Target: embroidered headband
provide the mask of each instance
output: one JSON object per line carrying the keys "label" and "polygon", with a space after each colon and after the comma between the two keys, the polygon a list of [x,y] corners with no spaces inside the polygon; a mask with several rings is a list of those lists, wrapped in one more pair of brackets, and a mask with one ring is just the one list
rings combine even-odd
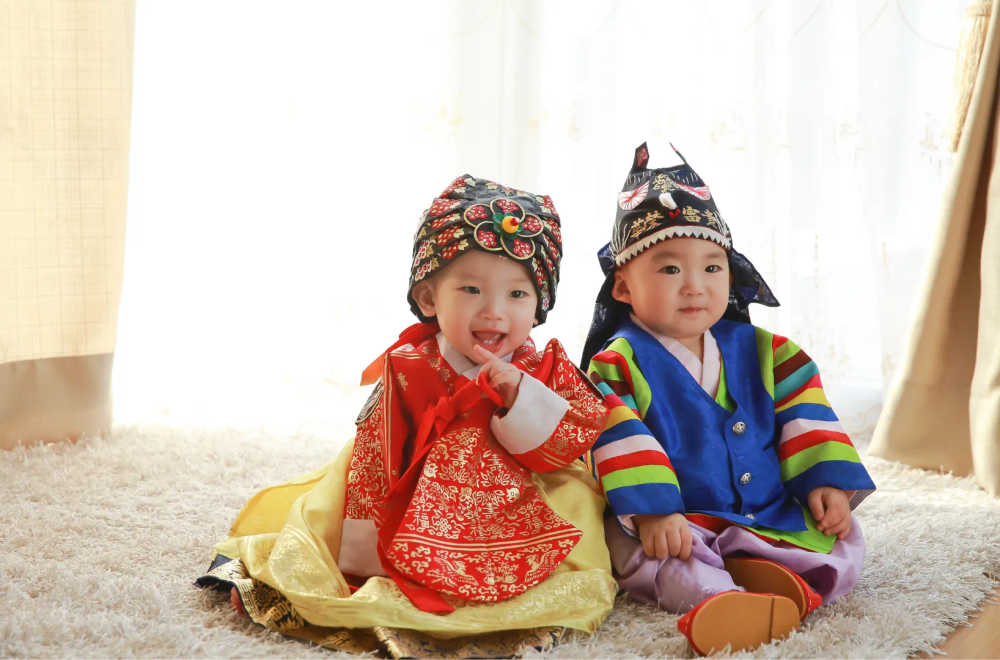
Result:
{"label": "embroidered headband", "polygon": [[593,355],[600,350],[629,312],[629,305],[613,299],[614,271],[655,244],[672,238],[693,237],[715,242],[726,250],[733,279],[728,305],[724,318],[737,321],[749,322],[748,304],[758,303],[773,307],[779,304],[767,284],[748,259],[734,249],[730,230],[720,214],[708,187],[678,151],[674,149],[684,164],[653,170],[647,168],[649,157],[647,145],[643,143],[636,149],[633,164],[617,200],[616,215],[611,241],[598,252],[598,259],[606,278],[596,300],[591,328],[586,341],[581,366],[585,368]]}
{"label": "embroidered headband", "polygon": [[412,296],[413,287],[450,263],[457,256],[474,249],[504,256],[524,264],[530,273],[538,297],[536,320],[541,324],[554,304],[562,249],[560,221],[550,197],[511,188],[466,174],[458,177],[449,185],[424,213],[414,238],[413,258],[407,297],[412,311],[422,322],[432,320],[423,315]]}

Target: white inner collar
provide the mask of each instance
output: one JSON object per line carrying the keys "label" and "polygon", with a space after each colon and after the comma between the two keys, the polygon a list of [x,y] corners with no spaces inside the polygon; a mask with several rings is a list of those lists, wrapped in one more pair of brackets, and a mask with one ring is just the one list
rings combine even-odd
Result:
{"label": "white inner collar", "polygon": [[713,398],[717,395],[720,377],[721,365],[721,354],[717,344],[709,329],[703,334],[703,359],[699,360],[697,356],[677,339],[655,332],[639,320],[634,314],[630,313],[630,318],[634,323],[652,336],[681,363],[696,382]]}

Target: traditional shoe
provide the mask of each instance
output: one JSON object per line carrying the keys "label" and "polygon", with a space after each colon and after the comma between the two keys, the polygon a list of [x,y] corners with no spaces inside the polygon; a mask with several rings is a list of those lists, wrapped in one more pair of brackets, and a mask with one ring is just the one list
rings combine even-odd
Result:
{"label": "traditional shoe", "polygon": [[802,577],[780,563],[767,559],[744,557],[734,557],[725,559],[725,567],[732,577],[734,583],[752,592],[771,593],[788,597],[796,603],[802,620],[822,603],[822,597],[811,588]]}
{"label": "traditional shoe", "polygon": [[728,591],[709,597],[678,620],[678,627],[698,654],[704,655],[724,649],[728,643],[733,652],[745,649],[751,649],[773,640],[785,637],[798,626],[799,618],[797,606],[791,599],[780,595],[732,591]]}

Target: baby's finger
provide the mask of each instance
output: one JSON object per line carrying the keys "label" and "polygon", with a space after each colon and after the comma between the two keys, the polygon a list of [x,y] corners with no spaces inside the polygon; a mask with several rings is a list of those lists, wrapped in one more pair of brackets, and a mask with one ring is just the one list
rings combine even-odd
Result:
{"label": "baby's finger", "polygon": [[668,550],[669,556],[674,557],[678,556],[680,554],[682,547],[681,535],[679,530],[671,528],[666,531],[666,538],[668,546]]}
{"label": "baby's finger", "polygon": [[681,540],[681,549],[677,557],[682,560],[686,560],[691,557],[693,541],[691,533],[689,528],[686,526],[680,530]]}
{"label": "baby's finger", "polygon": [[666,559],[669,555],[670,549],[666,531],[659,530],[655,536],[656,550],[655,556],[659,559]]}
{"label": "baby's finger", "polygon": [[497,355],[486,349],[482,346],[476,343],[473,347],[473,351],[476,357],[480,359],[481,364],[487,364],[495,362],[499,359]]}
{"label": "baby's finger", "polygon": [[818,523],[824,518],[825,510],[821,492],[814,490],[808,495],[808,503],[811,513]]}
{"label": "baby's finger", "polygon": [[646,535],[640,535],[641,544],[645,555],[651,558],[656,556],[655,545],[653,535],[648,534]]}

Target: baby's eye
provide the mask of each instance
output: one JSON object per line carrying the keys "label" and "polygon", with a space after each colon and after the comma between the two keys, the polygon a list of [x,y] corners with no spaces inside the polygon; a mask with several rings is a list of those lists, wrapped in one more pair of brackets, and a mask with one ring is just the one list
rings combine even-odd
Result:
{"label": "baby's eye", "polygon": [[478,287],[469,285],[470,286],[464,286],[459,289],[462,291],[471,294],[475,295],[480,293],[480,289]]}
{"label": "baby's eye", "polygon": [[706,267],[705,271],[711,273],[721,272],[723,270],[721,266],[713,264]]}
{"label": "baby's eye", "polygon": [[510,292],[510,296],[513,298],[523,298],[529,295],[527,291],[521,290],[515,290]]}
{"label": "baby's eye", "polygon": [[660,269],[660,273],[661,272],[668,274],[676,274],[680,272],[680,269],[676,266],[672,265],[668,265]]}

